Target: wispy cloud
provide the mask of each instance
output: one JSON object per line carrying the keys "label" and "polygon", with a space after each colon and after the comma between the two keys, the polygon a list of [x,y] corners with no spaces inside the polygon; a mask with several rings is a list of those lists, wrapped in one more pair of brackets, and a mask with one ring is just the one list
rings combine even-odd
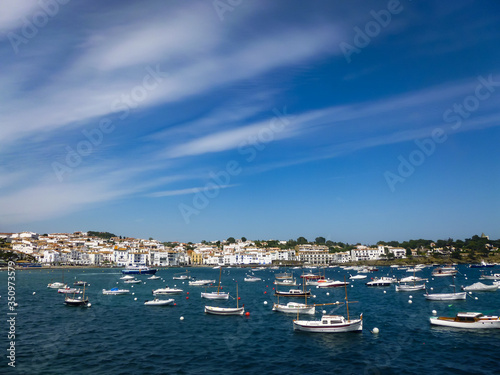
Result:
{"label": "wispy cloud", "polygon": [[[161,197],[165,197],[181,195],[194,194],[205,191],[209,188],[206,187],[195,187],[191,188],[181,189],[176,190],[172,190],[160,191],[153,193],[148,194],[149,197],[157,198]],[[236,186],[239,186],[235,184],[231,184],[229,185],[218,185],[217,188],[220,189],[224,189]]]}

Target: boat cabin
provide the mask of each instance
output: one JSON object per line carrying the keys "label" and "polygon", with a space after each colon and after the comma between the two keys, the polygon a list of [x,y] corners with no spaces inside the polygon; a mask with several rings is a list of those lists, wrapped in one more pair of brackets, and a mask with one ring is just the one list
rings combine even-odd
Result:
{"label": "boat cabin", "polygon": [[345,322],[345,318],[343,316],[339,315],[323,315],[321,320],[321,324],[327,325],[328,324],[336,324],[343,323]]}

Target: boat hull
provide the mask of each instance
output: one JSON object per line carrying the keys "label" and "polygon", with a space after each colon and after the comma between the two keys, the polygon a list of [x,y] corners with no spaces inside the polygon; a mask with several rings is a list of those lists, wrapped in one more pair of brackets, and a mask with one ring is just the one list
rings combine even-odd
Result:
{"label": "boat hull", "polygon": [[85,307],[90,306],[88,299],[82,299],[68,298],[63,302],[68,306],[80,306]]}
{"label": "boat hull", "polygon": [[274,304],[272,310],[275,311],[284,313],[305,314],[314,315],[315,313],[315,306],[310,306],[303,304],[298,304],[290,303],[286,305],[278,304]]}
{"label": "boat hull", "polygon": [[439,301],[460,300],[465,300],[466,298],[466,292],[462,292],[460,293],[442,293],[428,294],[424,294],[425,298],[428,300]]}
{"label": "boat hull", "polygon": [[136,274],[150,274],[154,275],[157,271],[156,269],[151,269],[147,268],[149,269],[126,269],[122,270],[122,274],[131,274],[129,275]]}
{"label": "boat hull", "polygon": [[398,292],[402,292],[406,291],[408,292],[413,291],[424,290],[425,288],[425,284],[420,284],[422,285],[400,285],[395,287],[395,290]]}
{"label": "boat hull", "polygon": [[229,293],[216,293],[218,292],[210,293],[203,293],[202,291],[201,296],[202,298],[214,300],[228,300],[229,298]]}
{"label": "boat hull", "polygon": [[155,300],[145,302],[144,305],[153,306],[162,306],[171,305],[174,301],[174,299],[163,300],[159,300],[155,299]]}
{"label": "boat hull", "polygon": [[363,327],[363,323],[362,319],[358,319],[354,320],[350,320],[343,323],[322,325],[320,321],[294,321],[293,326],[294,330],[299,331],[319,333],[331,333],[354,332],[361,332]]}
{"label": "boat hull", "polygon": [[161,289],[153,290],[153,295],[164,295],[175,294],[179,294],[183,292],[183,290],[179,289],[170,288],[166,289]]}
{"label": "boat hull", "polygon": [[481,320],[474,322],[458,322],[450,320],[443,319],[438,317],[431,317],[430,320],[431,325],[464,329],[500,329],[500,320]]}
{"label": "boat hull", "polygon": [[244,307],[236,308],[223,308],[219,307],[205,306],[205,313],[209,314],[218,315],[225,315],[223,316],[232,315],[243,315],[245,311],[244,312]]}

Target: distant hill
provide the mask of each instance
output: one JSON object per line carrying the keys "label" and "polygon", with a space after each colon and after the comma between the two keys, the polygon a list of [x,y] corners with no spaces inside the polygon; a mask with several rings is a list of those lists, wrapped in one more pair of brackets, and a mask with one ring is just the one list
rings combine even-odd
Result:
{"label": "distant hill", "polygon": [[109,240],[110,238],[115,237],[119,237],[115,235],[115,234],[107,232],[88,231],[87,233],[89,237],[90,236],[97,237]]}

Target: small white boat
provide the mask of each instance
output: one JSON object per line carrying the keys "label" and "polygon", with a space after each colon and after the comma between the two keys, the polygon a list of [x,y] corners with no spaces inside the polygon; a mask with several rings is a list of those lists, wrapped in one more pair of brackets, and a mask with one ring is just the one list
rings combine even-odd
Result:
{"label": "small white boat", "polygon": [[163,306],[172,304],[174,301],[174,299],[161,300],[157,298],[153,299],[155,300],[151,300],[145,301],[144,305],[157,306]]}
{"label": "small white boat", "polygon": [[461,300],[465,300],[466,298],[466,292],[460,292],[456,293],[438,293],[430,294],[428,293],[424,294],[424,295],[427,300],[440,301]]}
{"label": "small white boat", "polygon": [[142,281],[137,279],[133,279],[129,280],[124,280],[124,283],[131,284],[135,284],[142,283]]}
{"label": "small white boat", "polygon": [[426,281],[427,279],[422,278],[414,276],[407,276],[409,277],[402,278],[399,280],[401,283],[410,282],[417,282]]}
{"label": "small white boat", "polygon": [[362,275],[356,274],[358,275],[350,275],[349,279],[354,280],[363,279],[367,278],[367,275]]}
{"label": "small white boat", "polygon": [[191,280],[193,281],[189,281],[189,285],[194,286],[203,286],[215,283],[215,280]]}
{"label": "small white boat", "polygon": [[244,307],[229,308],[219,307],[209,306],[205,306],[205,308],[204,312],[209,314],[220,315],[243,315],[245,312]]}
{"label": "small white boat", "polygon": [[188,280],[192,278],[189,275],[187,269],[186,272],[182,273],[175,274],[173,277],[174,280]]}
{"label": "small white boat", "polygon": [[495,291],[498,289],[498,285],[492,284],[494,285],[487,285],[480,282],[478,282],[469,286],[463,287],[462,286],[462,290],[467,291],[483,292],[488,291]]}
{"label": "small white boat", "polygon": [[275,285],[282,286],[297,286],[297,283],[295,279],[276,279],[274,282]]}
{"label": "small white boat", "polygon": [[214,300],[228,300],[229,298],[229,293],[217,292],[202,292],[201,295],[202,299],[203,298]]}
{"label": "small white boat", "polygon": [[375,278],[365,284],[368,286],[389,286],[398,281],[397,280],[397,279],[389,277],[378,277],[380,278]]}
{"label": "small white boat", "polygon": [[347,285],[349,285],[349,282],[338,281],[332,280],[326,280],[322,281],[318,281],[318,285],[316,285],[320,288],[329,288],[344,287]]}
{"label": "small white boat", "polygon": [[361,313],[359,319],[352,319],[354,320],[347,319],[343,316],[339,315],[323,315],[320,321],[296,320],[293,321],[293,326],[294,330],[310,332],[327,333],[354,332],[361,332],[363,323],[362,319],[363,315]]}
{"label": "small white boat", "polygon": [[152,277],[148,277],[148,280],[155,280],[160,279],[160,277],[155,275],[150,276]]}
{"label": "small white boat", "polygon": [[77,281],[72,284],[75,286],[90,286],[90,284],[89,284],[85,281]]}
{"label": "small white boat", "polygon": [[135,277],[130,275],[126,275],[122,277],[119,279],[126,280],[131,280],[135,279]]}
{"label": "small white boat", "polygon": [[175,294],[179,294],[183,292],[183,290],[181,289],[166,287],[167,288],[163,288],[157,289],[152,291],[153,295],[160,295]]}
{"label": "small white boat", "polygon": [[500,329],[500,318],[497,316],[486,316],[481,313],[473,312],[460,312],[454,317],[431,317],[429,322],[433,325],[448,327],[460,328],[467,329]]}
{"label": "small white boat", "polygon": [[297,313],[314,315],[315,313],[315,306],[313,305],[309,305],[302,303],[290,302],[285,305],[277,303],[273,304],[272,312],[273,311],[275,311],[285,313]]}
{"label": "small white boat", "polygon": [[275,278],[276,280],[280,280],[293,279],[293,275],[294,274],[285,272],[283,273],[279,273],[275,274]]}
{"label": "small white boat", "polygon": [[404,291],[409,292],[413,291],[424,290],[425,288],[425,284],[400,284],[395,287],[396,292],[400,292]]}
{"label": "small white boat", "polygon": [[109,290],[103,289],[102,292],[102,294],[107,295],[121,295],[130,293],[130,290],[124,289],[112,288]]}
{"label": "small white boat", "polygon": [[288,292],[275,290],[275,294],[276,296],[295,297],[303,297],[310,296],[311,292],[309,291],[311,290],[305,291],[298,289],[290,289]]}
{"label": "small white boat", "polygon": [[247,282],[255,282],[262,281],[262,279],[258,277],[252,276],[248,276],[244,278],[244,281]]}
{"label": "small white boat", "polygon": [[47,286],[48,288],[57,289],[67,288],[67,285],[65,283],[61,282],[55,282],[53,283],[49,283]]}
{"label": "small white boat", "polygon": [[490,275],[482,274],[480,278],[481,279],[498,280],[500,280],[500,273],[496,273],[494,274],[488,274]]}
{"label": "small white boat", "polygon": [[439,267],[441,268],[437,268],[432,272],[432,276],[437,277],[453,276],[457,274],[458,272],[455,268],[451,267]]}
{"label": "small white boat", "polygon": [[58,289],[58,293],[71,294],[78,294],[82,293],[80,289],[78,288],[73,288],[68,287],[64,288]]}

